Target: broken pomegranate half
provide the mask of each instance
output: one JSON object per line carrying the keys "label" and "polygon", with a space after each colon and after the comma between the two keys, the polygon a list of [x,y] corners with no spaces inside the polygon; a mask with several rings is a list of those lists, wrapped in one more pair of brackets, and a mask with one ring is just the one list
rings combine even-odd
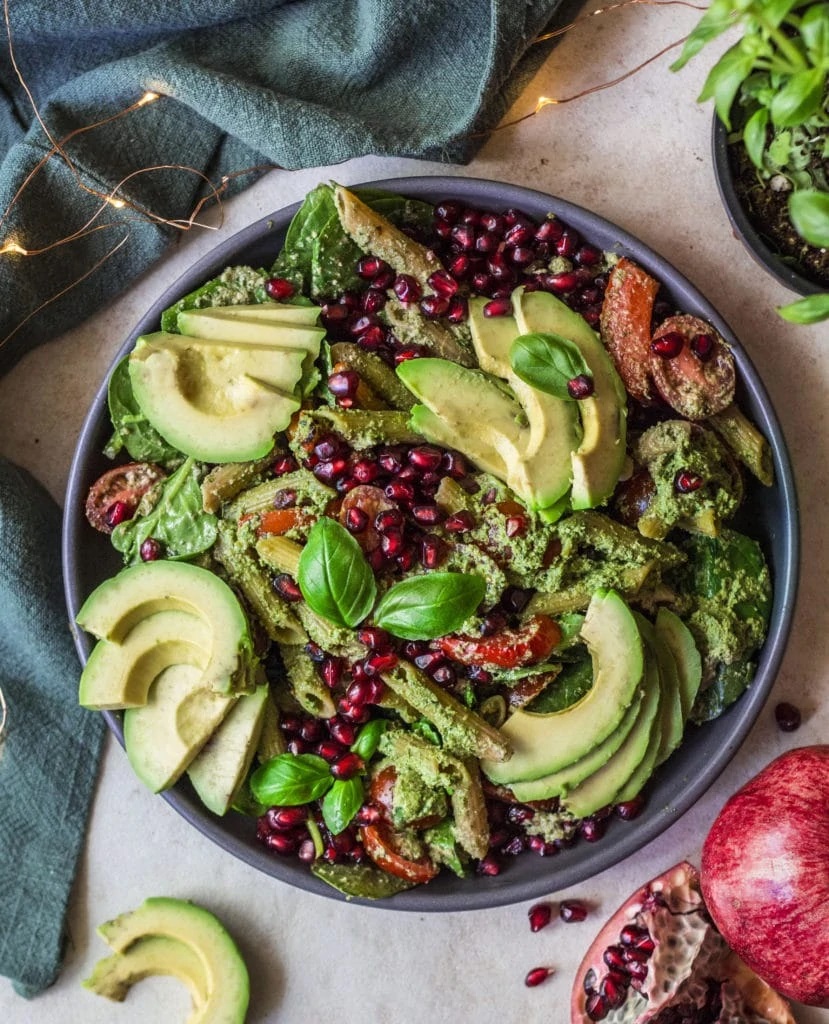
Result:
{"label": "broken pomegranate half", "polygon": [[697,870],[688,862],[681,862],[635,891],[606,923],[584,957],[574,981],[571,1002],[571,1024],[605,1021],[611,1024],[728,1024],[736,1020],[746,1024],[795,1024],[787,1003],[738,958],[713,925],[702,898]]}

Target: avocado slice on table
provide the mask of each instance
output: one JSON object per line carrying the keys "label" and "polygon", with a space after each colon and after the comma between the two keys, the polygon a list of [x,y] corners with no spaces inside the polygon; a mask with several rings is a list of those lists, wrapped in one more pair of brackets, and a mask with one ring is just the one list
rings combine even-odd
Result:
{"label": "avocado slice on table", "polygon": [[484,312],[488,299],[476,297],[469,300],[469,323],[474,347],[480,365],[483,370],[506,381],[524,410],[528,423],[529,436],[522,452],[516,452],[515,458],[523,463],[523,471],[537,497],[536,507],[548,507],[561,500],[570,490],[572,471],[572,452],[577,449],[581,440],[581,429],[576,403],[564,400],[538,390],[520,379],[513,371],[510,363],[509,352],[513,342],[522,332],[513,316],[487,317]]}
{"label": "avocado slice on table", "polygon": [[484,773],[493,783],[507,785],[548,775],[582,758],[605,739],[619,726],[641,683],[644,668],[642,640],[632,613],[622,598],[613,590],[598,590],[592,597],[581,632],[593,660],[593,685],[584,697],[562,711],[549,714],[535,714],[519,709],[507,720],[499,731],[512,743],[513,755],[502,764],[485,760],[480,764]]}
{"label": "avocado slice on table", "polygon": [[207,1001],[209,992],[206,973],[201,959],[190,945],[165,935],[149,934],[135,940],[125,951],[100,960],[96,963],[90,976],[82,982],[83,986],[99,995],[121,1002],[125,999],[132,985],[151,975],[168,975],[176,977],[188,987],[196,1011],[200,1010]]}
{"label": "avocado slice on table", "polygon": [[[127,959],[138,944],[150,937],[161,937],[186,947],[192,955],[182,954],[175,965],[188,974],[178,974],[199,992],[205,991],[204,1000],[194,999],[196,1006],[192,1021],[202,1024],[244,1024],[250,997],[249,973],[237,946],[228,932],[212,913],[188,901],[167,897],[154,897],[146,900],[137,908],[99,926],[98,933],[120,957]],[[178,950],[178,946],[160,945],[153,942],[137,960],[143,969],[148,968],[150,955]],[[84,985],[97,991],[93,983],[98,969]],[[129,965],[121,965],[121,970],[127,978]],[[198,972],[193,962],[194,956],[202,970]],[[170,973],[161,969],[155,973]]]}
{"label": "avocado slice on table", "polygon": [[594,395],[576,402],[582,423],[583,437],[572,457],[572,483],[571,502],[574,509],[593,508],[603,503],[614,491],[624,464],[626,449],[627,396],[621,380],[598,335],[581,316],[552,294],[543,291],[527,292],[520,288],[513,293],[515,316],[521,334],[530,333],[554,334],[572,341],[579,349],[593,379]]}

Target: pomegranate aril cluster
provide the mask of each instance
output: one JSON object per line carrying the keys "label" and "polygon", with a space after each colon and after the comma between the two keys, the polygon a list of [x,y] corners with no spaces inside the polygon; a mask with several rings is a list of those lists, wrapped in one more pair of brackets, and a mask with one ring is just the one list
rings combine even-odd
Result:
{"label": "pomegranate aril cluster", "polygon": [[608,970],[598,979],[592,971],[585,980],[586,1004],[587,1015],[593,1022],[605,1019],[611,1012],[624,1004],[630,987],[639,988],[648,975],[649,961],[655,948],[655,942],[647,929],[632,923],[622,927],[618,942],[607,947],[603,953],[603,962]]}

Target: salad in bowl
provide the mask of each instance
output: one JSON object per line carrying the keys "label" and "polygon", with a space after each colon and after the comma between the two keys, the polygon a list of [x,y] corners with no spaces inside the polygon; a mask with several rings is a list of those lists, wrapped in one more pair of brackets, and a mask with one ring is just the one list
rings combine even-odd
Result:
{"label": "salad in bowl", "polygon": [[[632,249],[592,238],[562,214],[452,198],[435,202],[391,190],[325,185],[313,190],[290,219],[282,246],[266,266],[233,263],[175,300],[120,358],[107,384],[108,470],[83,482],[85,531],[107,535],[123,566],[69,597],[86,658],[79,702],[115,723],[135,772],[154,792],[186,792],[200,826],[226,823],[246,858],[307,874],[310,888],[368,901],[445,883],[497,885],[530,857],[589,863],[607,830],[622,853],[628,828],[639,845],[660,828],[651,801],[674,764],[741,706],[754,701],[735,727],[745,731],[759,706],[747,689],[761,669],[768,686],[789,612],[775,604],[762,510],[784,456],[743,409],[743,368],[724,329],[685,305]],[[696,762],[706,785],[727,755],[720,749]]]}

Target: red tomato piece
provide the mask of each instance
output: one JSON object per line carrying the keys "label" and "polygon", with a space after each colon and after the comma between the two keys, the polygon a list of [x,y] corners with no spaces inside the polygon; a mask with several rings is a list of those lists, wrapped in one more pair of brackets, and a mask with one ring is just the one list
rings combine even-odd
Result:
{"label": "red tomato piece", "polygon": [[370,859],[380,868],[390,874],[416,884],[426,884],[438,875],[439,869],[430,859],[424,857],[418,860],[410,860],[399,853],[395,847],[391,830],[383,823],[365,826],[362,830],[362,843]]}
{"label": "red tomato piece", "polygon": [[[680,415],[691,420],[702,420],[727,408],[734,399],[736,376],[734,358],[727,345],[711,325],[695,316],[684,314],[670,317],[662,323],[654,334],[654,341],[671,333],[683,336],[685,343],[674,358],[665,358],[652,351],[650,357],[650,367],[654,382],[664,400]],[[705,339],[704,356],[698,355],[694,349],[701,349],[698,339]]]}
{"label": "red tomato piece", "polygon": [[143,462],[133,462],[107,470],[90,488],[85,505],[86,518],[95,529],[108,534],[121,522],[132,518],[143,495],[166,476],[165,471],[155,464]]}
{"label": "red tomato piece", "polygon": [[622,257],[610,274],[605,292],[600,318],[600,333],[628,393],[640,403],[647,404],[653,401],[654,393],[650,375],[650,358],[651,328],[654,302],[660,283],[630,260]]}
{"label": "red tomato piece", "polygon": [[532,617],[516,631],[507,629],[487,637],[449,636],[438,638],[434,643],[446,655],[459,663],[496,669],[501,668],[508,669],[538,663],[548,657],[561,638],[561,631],[557,623],[547,615],[538,614]]}
{"label": "red tomato piece", "polygon": [[257,529],[257,535],[272,534],[281,535],[296,526],[311,522],[311,518],[308,514],[297,508],[287,508],[285,509],[272,509],[265,512],[261,515]]}

